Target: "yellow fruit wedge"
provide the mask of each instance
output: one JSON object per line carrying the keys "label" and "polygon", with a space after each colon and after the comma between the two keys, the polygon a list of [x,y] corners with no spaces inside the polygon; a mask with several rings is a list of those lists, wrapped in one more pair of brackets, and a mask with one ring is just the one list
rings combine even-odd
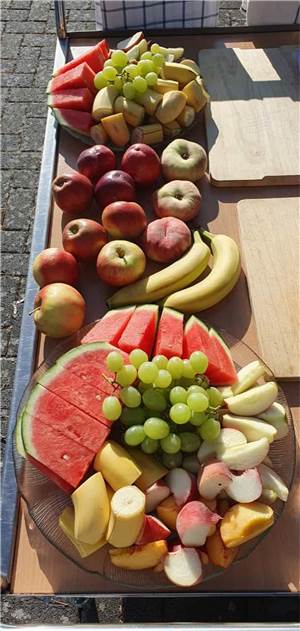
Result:
{"label": "yellow fruit wedge", "polygon": [[145,496],[140,489],[134,486],[126,486],[115,492],[111,501],[111,511],[109,523],[106,535],[107,542],[112,545],[119,548],[127,547],[135,543],[144,521],[145,509]]}
{"label": "yellow fruit wedge", "polygon": [[96,124],[98,125],[93,125],[90,129],[90,135],[96,144],[107,144],[108,140],[109,137],[101,123]]}
{"label": "yellow fruit wedge", "polygon": [[218,567],[226,568],[230,566],[234,560],[238,552],[238,547],[230,548],[226,547],[221,537],[219,528],[217,528],[213,535],[209,536],[206,540],[205,546],[210,562],[214,565]]}
{"label": "yellow fruit wedge", "polygon": [[257,501],[245,504],[236,504],[226,512],[222,520],[220,528],[220,533],[225,546],[232,548],[240,545],[252,539],[260,534],[270,527],[274,522],[274,513],[273,508]]}
{"label": "yellow fruit wedge", "polygon": [[157,109],[155,114],[158,121],[164,125],[173,121],[178,117],[183,110],[186,104],[187,98],[184,92],[178,91],[171,91],[165,93],[162,100]]}
{"label": "yellow fruit wedge", "polygon": [[100,121],[103,117],[112,115],[114,111],[114,102],[119,94],[115,87],[110,85],[103,88],[98,92],[94,100],[92,111],[92,116],[95,121]]}
{"label": "yellow fruit wedge", "polygon": [[149,88],[142,94],[137,93],[135,99],[138,103],[144,107],[147,114],[152,115],[154,114],[159,104],[163,98],[161,94],[150,88]]}
{"label": "yellow fruit wedge", "polygon": [[112,564],[123,569],[136,570],[142,570],[156,567],[167,553],[168,552],[167,543],[163,540],[153,542],[139,546],[135,546],[122,550],[110,550],[109,552]]}
{"label": "yellow fruit wedge", "polygon": [[74,537],[83,543],[94,544],[100,540],[104,535],[109,521],[110,507],[105,483],[102,475],[98,472],[90,477],[73,492],[71,496],[74,507]]}
{"label": "yellow fruit wedge", "polygon": [[193,80],[183,87],[183,92],[187,98],[187,104],[193,107],[196,112],[201,111],[205,106],[209,99],[209,95],[204,88],[201,80]]}
{"label": "yellow fruit wedge", "polygon": [[113,143],[117,147],[123,147],[129,142],[130,138],[130,133],[126,122],[123,113],[118,113],[106,117],[102,119],[102,124],[105,130]]}
{"label": "yellow fruit wedge", "polygon": [[153,89],[161,94],[165,94],[166,92],[179,90],[179,85],[178,81],[169,80],[158,78],[156,84]]}
{"label": "yellow fruit wedge", "polygon": [[85,558],[89,556],[95,552],[106,544],[106,540],[104,537],[100,540],[93,544],[89,544],[81,542],[75,538],[74,531],[74,508],[68,505],[64,510],[59,517],[59,526],[63,531],[66,536],[76,548],[81,558]]}
{"label": "yellow fruit wedge", "polygon": [[140,467],[126,450],[116,442],[112,441],[107,441],[100,450],[96,456],[94,462],[94,469],[101,472],[105,480],[112,488],[115,491],[125,486],[133,484],[141,475],[142,471]]}
{"label": "yellow fruit wedge", "polygon": [[188,59],[183,59],[180,63],[186,66],[187,66],[193,70],[199,75],[201,75],[200,67],[198,66],[194,60]]}
{"label": "yellow fruit wedge", "polygon": [[185,85],[191,81],[196,78],[197,74],[193,69],[180,63],[169,62],[165,62],[162,68],[162,74],[164,79],[178,81],[180,85]]}
{"label": "yellow fruit wedge", "polygon": [[128,101],[124,96],[119,96],[116,100],[114,104],[114,109],[115,113],[123,113],[124,118],[127,123],[133,127],[136,127],[142,124],[144,118],[145,112],[143,106],[138,104],[133,101]]}
{"label": "yellow fruit wedge", "polygon": [[129,451],[130,455],[134,460],[137,465],[141,471],[141,474],[136,481],[136,486],[144,491],[148,488],[158,480],[165,476],[169,471],[164,467],[157,461],[153,458],[145,454],[138,449],[134,448],[130,448]]}

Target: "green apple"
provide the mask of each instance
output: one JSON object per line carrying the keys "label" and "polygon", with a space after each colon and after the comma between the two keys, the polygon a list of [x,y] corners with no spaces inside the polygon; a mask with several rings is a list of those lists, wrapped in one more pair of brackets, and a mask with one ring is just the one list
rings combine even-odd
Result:
{"label": "green apple", "polygon": [[164,150],[161,157],[162,169],[164,177],[169,181],[174,180],[187,180],[191,182],[195,182],[201,179],[205,173],[207,165],[207,156],[203,147],[198,143],[181,138],[177,138],[170,143]]}
{"label": "green apple", "polygon": [[146,258],[144,253],[140,247],[133,243],[125,240],[115,240],[105,244],[98,256],[96,265],[97,273],[101,280],[113,286],[124,286],[133,282],[140,278],[144,273],[146,265]]}

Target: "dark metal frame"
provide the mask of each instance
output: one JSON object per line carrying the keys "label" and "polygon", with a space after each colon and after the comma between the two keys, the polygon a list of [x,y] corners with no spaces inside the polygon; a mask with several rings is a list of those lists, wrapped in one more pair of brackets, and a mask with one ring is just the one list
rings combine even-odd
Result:
{"label": "dark metal frame", "polygon": [[[2,534],[1,541],[1,570],[2,588],[9,588],[9,584],[13,559],[18,506],[18,495],[15,476],[12,452],[13,442],[13,434],[18,406],[26,386],[32,375],[36,356],[36,343],[37,335],[33,321],[29,314],[32,308],[37,287],[29,271],[27,281],[14,382],[8,427],[6,450],[3,469],[1,506],[2,510],[1,523]],[[57,143],[59,131],[53,117],[49,111],[47,119],[42,160],[40,174],[29,266],[29,270],[35,257],[47,244],[50,223],[51,191],[51,183],[56,166],[57,154]],[[55,56],[54,68],[61,66],[67,58],[69,50],[69,37],[91,39],[101,36],[106,37],[124,37],[124,31],[67,32],[65,23],[64,4],[62,0],[56,0],[54,4],[58,37]],[[195,592],[187,595],[200,597],[210,603],[210,599],[219,597],[224,603],[226,609],[226,598],[238,602],[246,596],[252,598],[276,597],[276,599],[293,601],[293,607],[297,608],[296,601],[297,595],[286,592],[225,592],[218,594],[211,592]],[[259,27],[255,29],[246,27],[223,28],[188,29],[191,35],[218,34],[252,33],[265,32],[265,27]],[[142,594],[138,593],[119,593],[109,594],[96,594],[97,597],[110,595],[125,598],[134,596],[139,598],[146,596],[157,598],[157,593]],[[268,28],[268,32],[293,31],[299,31],[298,27],[283,26]],[[187,597],[186,593],[159,594],[163,599],[175,597]],[[157,30],[146,33],[147,36],[166,35],[166,30]],[[174,29],[169,35],[183,34],[181,29]]]}

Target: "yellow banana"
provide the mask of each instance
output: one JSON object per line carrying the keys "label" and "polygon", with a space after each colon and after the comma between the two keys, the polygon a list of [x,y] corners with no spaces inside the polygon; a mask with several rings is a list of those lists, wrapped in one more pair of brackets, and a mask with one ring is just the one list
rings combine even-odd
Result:
{"label": "yellow banana", "polygon": [[210,240],[214,261],[212,270],[205,279],[183,290],[171,294],[164,302],[164,306],[170,307],[186,313],[194,313],[211,307],[219,302],[228,295],[235,285],[239,277],[241,267],[239,250],[235,241],[227,235],[213,235],[206,231],[203,234]]}
{"label": "yellow banana", "polygon": [[207,266],[210,255],[210,249],[202,240],[199,233],[195,231],[194,236],[194,243],[190,249],[182,258],[165,268],[123,288],[112,295],[108,302],[109,307],[112,308],[123,305],[147,303],[151,303],[164,297],[171,292],[175,292],[189,285],[193,282],[200,276]]}

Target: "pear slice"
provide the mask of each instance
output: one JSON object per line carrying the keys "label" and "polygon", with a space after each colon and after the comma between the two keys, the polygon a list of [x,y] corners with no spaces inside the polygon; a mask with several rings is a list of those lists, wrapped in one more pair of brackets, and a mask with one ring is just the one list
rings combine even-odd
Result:
{"label": "pear slice", "polygon": [[227,465],[230,469],[243,471],[250,468],[254,468],[262,462],[268,453],[269,449],[269,441],[264,437],[258,440],[248,443],[229,448],[219,447],[217,449],[217,455],[219,459]]}
{"label": "pear slice", "polygon": [[278,388],[276,382],[268,382],[262,385],[257,386],[235,396],[227,398],[226,403],[229,410],[234,414],[244,416],[255,416],[263,412],[273,404],[278,395]]}
{"label": "pear slice", "polygon": [[242,368],[238,371],[237,376],[237,382],[231,387],[232,393],[234,396],[243,392],[254,386],[259,378],[265,374],[265,368],[259,360],[255,360]]}
{"label": "pear slice", "polygon": [[224,428],[230,428],[238,430],[242,432],[246,438],[248,442],[255,441],[265,436],[271,444],[275,439],[277,431],[274,427],[263,421],[261,421],[254,417],[246,418],[248,417],[243,417],[233,416],[229,414],[225,414],[222,420],[222,424]]}
{"label": "pear slice", "polygon": [[259,473],[261,477],[263,489],[270,490],[277,494],[277,495],[282,501],[286,502],[288,498],[289,492],[288,488],[278,474],[269,467],[262,463],[261,463],[258,468]]}

